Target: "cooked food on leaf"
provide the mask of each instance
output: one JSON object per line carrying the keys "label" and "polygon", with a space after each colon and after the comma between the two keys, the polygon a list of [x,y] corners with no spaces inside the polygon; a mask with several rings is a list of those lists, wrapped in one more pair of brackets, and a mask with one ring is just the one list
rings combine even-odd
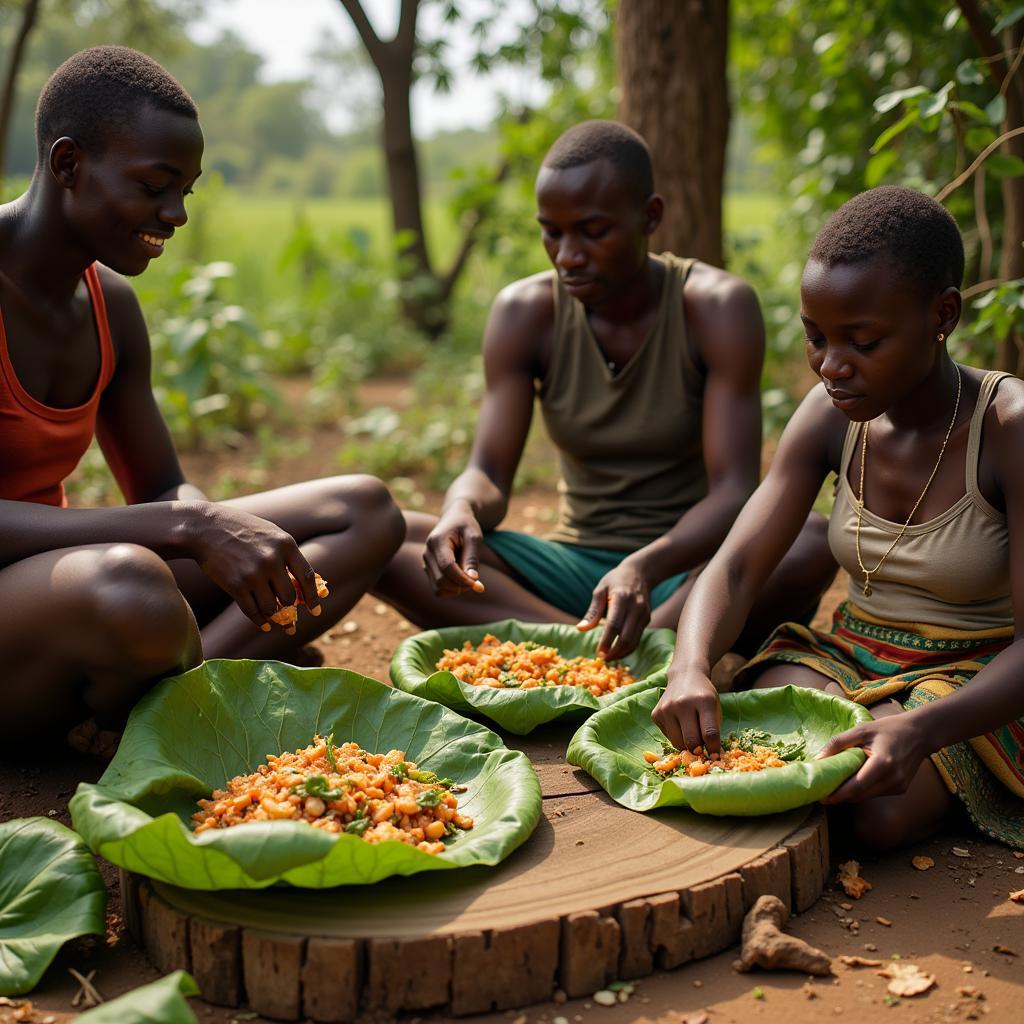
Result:
{"label": "cooked food on leaf", "polygon": [[251,774],[230,779],[223,790],[215,790],[211,798],[197,801],[201,810],[193,814],[194,833],[267,820],[299,820],[328,832],[355,834],[371,844],[394,839],[435,855],[445,849],[443,840],[473,826],[473,819],[459,812],[456,793],[465,789],[431,772],[418,770],[416,764],[406,760],[403,751],[391,750],[384,754],[366,752],[351,741],[335,747],[332,737],[315,737],[312,744],[294,753],[267,756],[266,763]]}
{"label": "cooked food on leaf", "polygon": [[774,740],[770,734],[761,730],[746,728],[738,734],[730,733],[721,753],[709,754],[706,749],[698,747],[691,751],[679,751],[663,740],[661,753],[645,751],[642,757],[661,778],[677,776],[698,777],[711,774],[722,774],[732,772],[754,772],[766,769],[783,767],[789,762],[800,758],[806,748],[803,740],[787,743],[781,740]]}
{"label": "cooked food on leaf", "polygon": [[445,649],[435,668],[449,671],[464,683],[495,688],[527,689],[564,685],[585,687],[593,696],[598,697],[635,682],[628,666],[617,666],[606,663],[602,658],[580,656],[569,659],[561,657],[556,648],[529,641],[520,642],[500,641],[492,634],[487,634],[475,648],[471,641],[466,641],[461,649]]}
{"label": "cooked food on leaf", "polygon": [[[305,603],[301,592],[296,588],[296,599],[291,605],[282,605],[278,602],[279,606],[277,611],[270,617],[271,621],[284,627],[287,635],[294,635],[296,631],[296,623],[298,615],[298,607]],[[318,574],[314,573],[317,596],[322,600],[329,596],[329,590],[323,578]],[[295,579],[289,570],[289,575],[294,583]]]}

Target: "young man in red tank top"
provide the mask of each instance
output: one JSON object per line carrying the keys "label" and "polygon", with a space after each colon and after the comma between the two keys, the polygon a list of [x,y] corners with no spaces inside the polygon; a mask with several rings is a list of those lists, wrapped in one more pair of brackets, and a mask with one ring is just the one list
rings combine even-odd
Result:
{"label": "young man in red tank top", "polygon": [[[589,630],[607,617],[598,650],[609,659],[623,657],[636,647],[646,625],[674,627],[697,572],[716,550],[759,479],[761,440],[760,380],[765,333],[756,295],[744,280],[697,260],[684,278],[681,298],[687,361],[702,377],[700,441],[707,484],[705,495],[688,507],[679,507],[661,536],[617,558],[613,553],[493,531],[506,516],[513,482],[531,422],[535,398],[551,366],[556,318],[556,289],[583,308],[587,325],[612,376],[629,368],[658,322],[667,264],[648,251],[650,237],[661,222],[664,201],[654,190],[650,155],[640,135],[615,122],[591,120],[566,131],[547,154],[536,181],[536,200],[544,247],[555,270],[512,283],[499,294],[491,310],[483,344],[486,387],[468,467],[449,489],[439,518],[406,511],[407,541],[374,590],[421,626],[487,622],[509,617],[532,621],[571,622]],[[827,550],[824,519],[814,517],[751,614],[747,647],[754,647],[781,619],[808,615],[834,574],[835,564]],[[567,601],[562,583],[570,575],[591,584]],[[518,560],[521,548],[533,548],[532,564]],[[669,410],[650,408],[652,421]],[[603,558],[608,570],[592,572]],[[612,535],[608,547],[623,547]]]}
{"label": "young man in red tank top", "polygon": [[[403,539],[404,522],[383,484],[371,477],[341,477],[305,483],[214,504],[185,480],[150,386],[150,347],[139,304],[123,276],[141,274],[186,221],[186,198],[199,175],[204,142],[193,102],[180,85],[149,57],[122,47],[102,47],[78,53],[57,70],[42,92],[37,111],[38,165],[27,193],[0,208],[0,594],[0,662],[7,667],[0,691],[0,742],[32,741],[93,716],[112,727],[153,681],[210,657],[294,658],[298,649],[338,620],[374,582]],[[128,504],[120,508],[64,509],[62,481],[89,444],[94,429]],[[300,595],[312,614],[300,614],[294,636],[269,622],[279,604],[291,604]],[[312,566],[330,583],[330,597],[318,599]],[[75,738],[97,740],[95,728]]]}

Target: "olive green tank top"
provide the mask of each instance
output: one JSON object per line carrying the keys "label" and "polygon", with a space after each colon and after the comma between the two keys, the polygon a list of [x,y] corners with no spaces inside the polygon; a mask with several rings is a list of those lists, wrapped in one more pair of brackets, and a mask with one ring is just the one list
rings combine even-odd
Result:
{"label": "olive green tank top", "polygon": [[[978,466],[984,417],[999,382],[1010,374],[990,371],[984,378],[970,425],[965,470],[965,494],[947,510],[927,522],[911,525],[871,579],[871,595],[866,597],[862,590],[863,573],[857,561],[855,542],[857,498],[847,478],[850,464],[861,438],[862,423],[851,423],[847,431],[828,534],[830,547],[839,564],[850,574],[849,600],[872,615],[892,622],[921,623],[963,630],[987,629],[1014,624],[1009,573],[1009,537],[1006,517],[986,500],[978,486]],[[861,552],[864,565],[875,567],[903,525],[882,518],[864,508],[861,530]]]}
{"label": "olive green tank top", "polygon": [[635,355],[616,373],[609,368],[589,325],[584,305],[567,293],[553,274],[555,316],[552,349],[548,370],[538,388],[543,418],[560,458],[559,507],[558,522],[548,539],[589,547],[632,552],[664,535],[708,491],[702,444],[703,374],[693,362],[687,341],[682,289],[694,261],[666,253],[655,257],[665,265],[664,283],[656,322]]}

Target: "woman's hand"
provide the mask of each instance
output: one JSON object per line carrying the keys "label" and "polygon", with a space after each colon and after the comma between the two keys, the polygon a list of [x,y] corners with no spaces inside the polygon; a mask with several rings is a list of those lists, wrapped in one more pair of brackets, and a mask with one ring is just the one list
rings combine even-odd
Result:
{"label": "woman's hand", "polygon": [[670,668],[669,682],[652,714],[652,719],[678,751],[706,748],[710,754],[721,750],[721,709],[717,691],[707,674],[693,670],[687,670],[673,675]]}
{"label": "woman's hand", "polygon": [[265,632],[271,630],[270,618],[280,606],[292,605],[300,595],[312,615],[318,616],[321,612],[314,571],[291,536],[269,521],[242,511],[213,503],[202,503],[197,525],[193,523],[188,548],[202,571],[233,599],[246,616]]}
{"label": "woman's hand", "polygon": [[624,657],[635,649],[651,617],[650,588],[644,575],[625,560],[604,575],[593,592],[591,603],[576,628],[585,632],[596,627],[605,614],[607,621],[597,649],[598,655],[610,661]]}
{"label": "woman's hand", "polygon": [[911,712],[893,715],[861,724],[829,741],[817,755],[817,759],[828,757],[847,749],[861,747],[867,755],[867,760],[856,774],[847,780],[821,802],[827,804],[864,801],[875,797],[900,794],[907,790],[921,765],[930,753]]}
{"label": "woman's hand", "polygon": [[454,596],[468,591],[483,592],[485,588],[479,577],[479,549],[482,543],[483,532],[468,503],[460,501],[455,503],[443,512],[437,524],[427,537],[423,559],[424,569],[437,596]]}

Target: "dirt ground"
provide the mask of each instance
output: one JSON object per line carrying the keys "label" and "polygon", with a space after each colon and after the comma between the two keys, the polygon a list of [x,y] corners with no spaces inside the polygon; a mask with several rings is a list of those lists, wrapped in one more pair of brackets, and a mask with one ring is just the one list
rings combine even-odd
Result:
{"label": "dirt ground", "polygon": [[[892,1013],[892,1021],[920,1024],[984,1019],[999,1024],[1024,1021],[1024,906],[1009,901],[1009,892],[1024,889],[1024,857],[963,829],[899,853],[874,857],[853,849],[832,849],[833,863],[855,856],[874,888],[858,901],[850,900],[832,884],[812,909],[792,920],[788,929],[837,958],[841,954],[916,964],[937,979],[933,989],[913,998],[886,997],[887,980],[877,975],[878,967],[849,967],[835,961],[835,978],[812,979],[793,973],[737,973],[732,966],[737,950],[637,981],[627,1000],[609,1008],[582,999],[541,1004],[513,1011],[460,1019],[477,1024],[744,1024],[752,1020],[806,1024],[832,1018],[865,1022]],[[109,865],[102,865],[110,893],[107,941],[88,939],[68,943],[31,997],[31,1011],[17,999],[11,1007],[0,1004],[0,1024],[17,1021],[60,1024],[77,1016],[72,1003],[78,987],[68,968],[89,974],[101,994],[108,999],[159,977],[122,929],[116,875]],[[0,759],[0,820],[41,814],[70,825],[67,804],[78,782],[98,779],[103,766],[59,753],[39,765]],[[328,665],[344,666],[383,680],[394,645],[415,629],[387,606],[367,597],[318,643]],[[315,438],[309,453],[260,470],[259,487],[331,472],[322,455],[333,439],[325,433],[322,446]],[[514,528],[543,531],[552,507],[552,493],[532,492],[516,497],[509,517]],[[214,458],[202,456],[185,460],[191,479],[206,487],[227,471],[245,480],[245,451]],[[247,1012],[222,1010],[193,1000],[193,1008],[203,1022],[263,1021]],[[844,590],[840,581],[828,594],[817,619],[823,624]],[[401,1019],[409,1024],[447,1020],[447,1015],[411,1014]],[[930,855],[936,866],[923,872],[912,867],[911,856]],[[439,495],[428,495],[428,508],[436,507]]]}

